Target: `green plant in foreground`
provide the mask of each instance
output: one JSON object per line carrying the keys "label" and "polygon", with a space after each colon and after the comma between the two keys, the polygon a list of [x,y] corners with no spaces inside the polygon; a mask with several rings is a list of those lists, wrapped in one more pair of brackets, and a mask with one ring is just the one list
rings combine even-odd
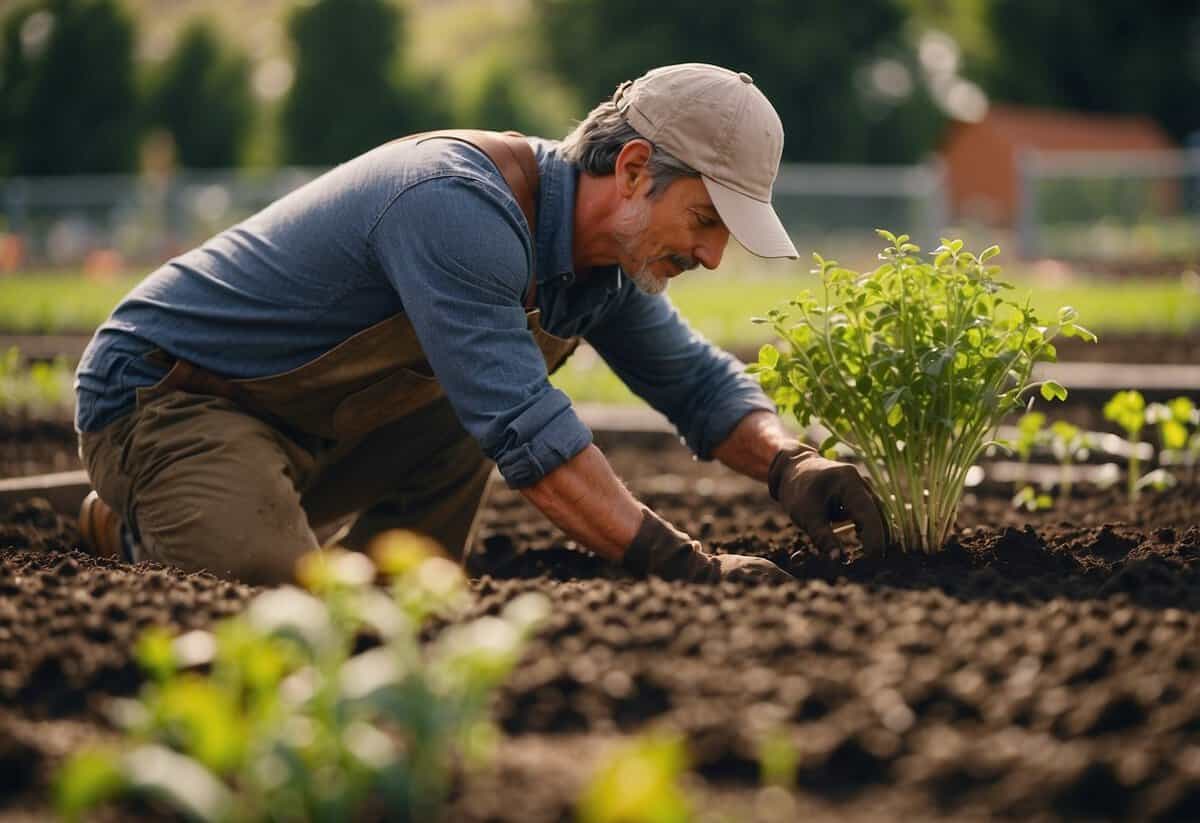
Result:
{"label": "green plant in foreground", "polygon": [[[310,591],[290,586],[267,590],[253,600],[242,615],[222,622],[213,632],[193,631],[175,638],[153,629],[138,641],[138,659],[150,678],[138,699],[119,702],[114,713],[126,730],[129,744],[119,751],[85,750],[68,759],[56,777],[55,796],[58,813],[70,820],[109,800],[134,793],[153,796],[191,818],[205,821],[350,820],[369,808],[386,808],[388,820],[422,820],[436,817],[455,770],[479,762],[497,737],[486,712],[489,695],[518,659],[523,642],[548,608],[542,595],[525,594],[508,603],[501,615],[448,626],[428,643],[421,642],[421,630],[433,616],[451,617],[464,599],[463,575],[456,564],[439,557],[427,539],[396,531],[375,545],[374,565],[365,555],[339,551],[316,553],[303,559],[298,575]],[[379,644],[355,654],[356,639],[374,636]],[[372,585],[378,571],[392,578],[388,591]]]}
{"label": "green plant in foreground", "polygon": [[650,733],[615,749],[598,767],[582,794],[578,806],[579,820],[583,823],[684,823],[692,818],[692,808],[679,782],[687,766],[686,750],[682,739],[666,733]]}
{"label": "green plant in foreground", "polygon": [[860,274],[813,254],[824,289],[820,300],[808,290],[756,322],[771,324],[790,352],[766,344],[751,369],[783,413],[793,413],[802,425],[814,419],[831,432],[821,451],[840,441],[858,455],[878,492],[894,538],[903,550],[939,551],[953,525],[968,470],[991,440],[1002,418],[1021,407],[1025,393],[1038,386],[1046,399],[1065,399],[1067,390],[1055,382],[1032,380],[1034,364],[1057,358],[1051,341],[1059,334],[1095,341],[1095,335],[1076,323],[1077,314],[1071,307],[1060,308],[1056,323],[1042,326],[1028,298],[1021,304],[1004,298],[1001,292],[1011,286],[998,278],[999,269],[986,263],[999,252],[995,245],[977,256],[964,250],[961,240],[943,241],[927,263],[915,256],[921,250],[904,235],[878,232],[889,243],[876,270]]}

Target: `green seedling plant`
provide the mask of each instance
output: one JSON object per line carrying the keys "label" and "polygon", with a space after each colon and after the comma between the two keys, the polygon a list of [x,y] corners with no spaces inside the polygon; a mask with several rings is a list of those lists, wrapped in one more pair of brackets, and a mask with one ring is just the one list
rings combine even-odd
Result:
{"label": "green seedling plant", "polygon": [[663,731],[652,731],[616,748],[601,761],[580,796],[577,810],[580,823],[684,823],[694,818],[694,811],[680,782],[688,766],[686,745],[677,735]]}
{"label": "green seedling plant", "polygon": [[0,411],[31,414],[37,416],[51,414],[69,410],[73,401],[73,371],[64,356],[60,356],[51,361],[36,361],[26,364],[19,349],[13,346],[6,349],[0,359]]}
{"label": "green seedling plant", "polygon": [[1031,512],[1049,508],[1054,504],[1049,494],[1037,492],[1032,485],[1023,483],[1034,448],[1045,441],[1048,434],[1045,428],[1046,416],[1040,412],[1029,411],[1017,421],[1017,437],[1012,446],[1020,460],[1021,474],[1016,483],[1019,488],[1014,497],[1012,503],[1015,508],[1027,510]]}
{"label": "green seedling plant", "polygon": [[1051,450],[1060,466],[1060,476],[1059,487],[1060,495],[1063,500],[1069,499],[1072,486],[1072,467],[1078,462],[1086,461],[1094,444],[1089,433],[1066,421],[1059,420],[1052,423],[1049,429]]}
{"label": "green seedling plant", "polygon": [[969,469],[993,439],[1003,417],[1023,407],[1027,394],[1037,388],[1045,399],[1065,399],[1067,390],[1054,381],[1033,379],[1034,365],[1057,359],[1052,341],[1058,334],[1096,340],[1069,306],[1060,309],[1055,323],[1042,324],[1028,298],[1019,303],[1003,296],[1011,286],[999,278],[999,269],[988,262],[1000,251],[995,245],[977,255],[964,250],[962,240],[944,240],[927,261],[907,236],[878,231],[887,242],[876,270],[860,273],[813,255],[822,284],[820,297],[808,290],[754,322],[771,324],[786,350],[765,344],[751,368],[782,413],[794,414],[802,426],[814,419],[831,433],[821,451],[840,443],[857,455],[878,493],[893,539],[903,551],[940,551],[952,528]]}
{"label": "green seedling plant", "polygon": [[[290,585],[262,592],[241,615],[218,624],[213,631],[193,631],[175,638],[153,629],[138,641],[137,657],[149,680],[137,699],[118,702],[112,713],[127,736],[119,750],[87,749],[68,759],[55,779],[56,806],[62,818],[73,821],[106,802],[129,796],[149,796],[189,818],[202,821],[353,820],[370,810],[394,820],[437,819],[455,774],[481,762],[498,736],[487,715],[488,698],[519,658],[523,643],[548,610],[544,597],[531,593],[512,600],[499,615],[454,623],[465,600],[464,577],[456,564],[440,556],[426,538],[396,531],[377,543],[372,556],[335,550],[306,556],[297,573],[307,590]],[[429,641],[421,639],[433,620],[450,621]],[[378,574],[391,579],[387,589],[374,585]],[[355,650],[364,637],[375,642],[366,651]]]}
{"label": "green seedling plant", "polygon": [[1153,403],[1146,407],[1146,423],[1157,426],[1160,444],[1159,463],[1181,465],[1188,473],[1189,481],[1195,483],[1195,470],[1200,444],[1200,411],[1190,397],[1182,396],[1171,399],[1166,403]]}
{"label": "green seedling plant", "polygon": [[1115,393],[1104,406],[1103,415],[1107,420],[1114,422],[1123,430],[1129,449],[1127,475],[1127,497],[1130,505],[1135,504],[1139,496],[1140,462],[1139,452],[1140,436],[1146,420],[1146,407],[1144,396],[1138,390],[1125,390]]}

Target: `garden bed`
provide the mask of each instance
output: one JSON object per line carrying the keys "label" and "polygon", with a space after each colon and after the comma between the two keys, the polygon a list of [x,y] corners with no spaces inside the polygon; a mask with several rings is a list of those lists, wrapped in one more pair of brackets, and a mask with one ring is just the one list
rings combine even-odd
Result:
{"label": "garden bed", "polygon": [[[521,591],[540,590],[554,603],[551,617],[500,694],[493,711],[505,734],[494,769],[458,787],[452,820],[552,820],[564,818],[594,764],[615,742],[659,724],[677,730],[688,742],[695,773],[689,785],[701,808],[740,819],[1055,817],[1196,819],[1200,810],[1200,489],[1187,485],[1144,497],[1132,512],[1116,491],[1081,490],[1052,511],[1027,514],[1010,508],[1011,488],[983,484],[967,496],[947,551],[935,557],[819,557],[758,485],[713,464],[696,463],[671,438],[651,447],[601,443],[637,496],[718,551],[765,555],[792,569],[798,582],[773,587],[705,586],[631,580],[570,545],[513,491],[495,489],[472,560],[473,614],[493,613]],[[135,692],[141,678],[130,658],[132,640],[148,625],[198,629],[240,609],[256,590],[206,576],[97,560],[66,551],[78,543],[75,523],[30,502],[0,516],[0,737],[0,814],[46,814],[48,776],[61,757],[81,744],[113,735],[103,713],[106,696]],[[797,786],[791,793],[759,787],[758,745],[764,736],[782,734],[795,743]],[[50,437],[26,439],[29,470],[62,446],[53,426]]]}

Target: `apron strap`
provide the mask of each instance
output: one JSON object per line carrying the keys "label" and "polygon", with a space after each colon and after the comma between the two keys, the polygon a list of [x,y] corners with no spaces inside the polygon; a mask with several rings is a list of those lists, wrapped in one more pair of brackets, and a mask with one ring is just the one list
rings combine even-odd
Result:
{"label": "apron strap", "polygon": [[512,192],[525,219],[535,253],[529,282],[523,302],[527,311],[535,307],[537,283],[536,268],[536,242],[537,206],[540,183],[539,170],[534,152],[523,135],[514,131],[501,132],[467,129],[452,129],[421,133],[398,139],[403,140],[451,139],[466,143],[481,151],[496,167]]}

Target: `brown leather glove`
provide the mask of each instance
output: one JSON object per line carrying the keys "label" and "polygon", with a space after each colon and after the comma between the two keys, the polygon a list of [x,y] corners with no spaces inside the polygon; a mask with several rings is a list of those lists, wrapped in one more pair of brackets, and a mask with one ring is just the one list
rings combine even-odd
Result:
{"label": "brown leather glove", "polygon": [[646,507],[640,528],[623,556],[622,567],[638,577],[653,575],[663,579],[713,583],[730,580],[738,580],[754,582],[792,580],[792,576],[772,562],[763,558],[740,555],[708,555],[701,550],[700,544]]}
{"label": "brown leather glove", "polygon": [[853,520],[864,550],[869,555],[883,554],[888,541],[888,533],[880,502],[868,483],[851,464],[825,459],[812,446],[801,445],[794,448],[781,450],[773,460],[768,473],[768,485],[772,497],[780,502],[793,521],[808,534],[818,549],[832,555],[841,553],[841,545],[830,524],[840,520]]}

